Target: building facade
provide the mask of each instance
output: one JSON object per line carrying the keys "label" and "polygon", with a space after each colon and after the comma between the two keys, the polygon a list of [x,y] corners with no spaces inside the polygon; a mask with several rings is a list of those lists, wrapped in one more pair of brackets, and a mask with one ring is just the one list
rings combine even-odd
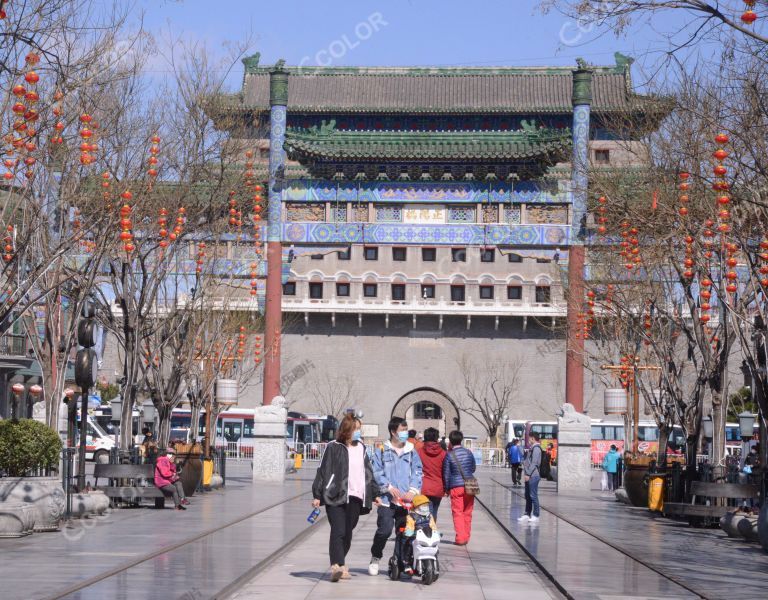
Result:
{"label": "building facade", "polygon": [[[229,128],[245,147],[255,147],[265,170],[271,145],[280,144],[288,159],[275,178],[281,204],[280,235],[288,268],[283,278],[282,391],[296,410],[324,413],[328,381],[344,380],[353,405],[365,411],[367,425],[383,437],[388,419],[395,413],[448,431],[456,426],[482,439],[485,430],[467,391],[467,373],[499,364],[514,372],[508,418],[552,418],[564,399],[566,289],[569,246],[587,235],[588,223],[576,212],[570,162],[574,140],[573,68],[366,68],[261,66],[258,55],[246,60],[242,93],[220,100],[220,126]],[[629,151],[631,140],[618,140],[610,127],[615,115],[644,111],[644,97],[632,92],[630,60],[617,53],[615,65],[592,68],[592,116],[589,125],[589,160],[600,167],[624,167],[639,159]],[[270,76],[287,73],[288,85],[284,121],[270,124]],[[589,376],[585,384],[585,409],[598,416],[603,407],[594,399],[600,388]],[[240,405],[261,403],[259,385],[250,385]]]}

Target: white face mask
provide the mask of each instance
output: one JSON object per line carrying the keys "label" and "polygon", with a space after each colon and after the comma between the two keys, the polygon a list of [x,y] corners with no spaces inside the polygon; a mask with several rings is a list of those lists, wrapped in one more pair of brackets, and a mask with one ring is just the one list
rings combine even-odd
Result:
{"label": "white face mask", "polygon": [[422,516],[428,516],[430,513],[429,506],[427,503],[416,508],[415,512],[419,515]]}

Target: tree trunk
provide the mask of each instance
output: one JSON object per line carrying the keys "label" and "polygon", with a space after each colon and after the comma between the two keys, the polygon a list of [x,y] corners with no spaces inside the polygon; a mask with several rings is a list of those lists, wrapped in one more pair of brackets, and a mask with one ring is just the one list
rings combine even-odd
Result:
{"label": "tree trunk", "polygon": [[690,499],[690,493],[691,483],[697,479],[697,474],[696,470],[697,466],[696,462],[698,445],[698,436],[694,436],[688,435],[686,438],[686,471],[685,494],[686,499]]}
{"label": "tree trunk", "polygon": [[200,419],[202,406],[198,398],[195,397],[191,405],[190,428],[187,440],[190,443],[194,443],[197,439],[200,429]]}
{"label": "tree trunk", "polygon": [[724,398],[727,393],[724,388],[718,392],[713,392],[712,420],[713,424],[712,455],[712,460],[715,480],[722,478],[725,474],[725,427],[727,407]]}
{"label": "tree trunk", "polygon": [[167,403],[162,403],[162,406],[158,408],[159,423],[157,436],[158,442],[160,448],[167,448],[169,443],[170,436],[172,411]]}

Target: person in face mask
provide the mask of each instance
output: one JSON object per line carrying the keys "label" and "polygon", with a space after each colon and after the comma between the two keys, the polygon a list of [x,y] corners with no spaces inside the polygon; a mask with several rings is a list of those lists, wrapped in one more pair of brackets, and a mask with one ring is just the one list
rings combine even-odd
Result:
{"label": "person in face mask", "polygon": [[329,550],[332,582],[351,578],[345,560],[351,546],[353,531],[357,524],[360,515],[369,513],[374,503],[379,504],[378,487],[375,483],[371,463],[367,455],[361,436],[361,420],[349,413],[341,422],[336,440],[328,444],[313,484],[313,506],[317,508],[324,504],[331,528],[330,533]]}
{"label": "person in face mask", "polygon": [[369,566],[369,574],[374,576],[379,574],[379,562],[383,555],[384,548],[397,521],[405,521],[408,513],[402,506],[403,501],[410,502],[421,490],[423,476],[421,460],[412,443],[408,442],[408,428],[405,419],[394,417],[390,420],[388,427],[390,438],[381,450],[377,450],[373,456],[373,474],[382,500],[377,512],[377,528],[371,550],[372,557]]}

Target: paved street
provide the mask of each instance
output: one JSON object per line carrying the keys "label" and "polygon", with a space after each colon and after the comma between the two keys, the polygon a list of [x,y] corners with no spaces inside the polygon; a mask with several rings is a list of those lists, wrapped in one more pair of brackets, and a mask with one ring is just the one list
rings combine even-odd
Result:
{"label": "paved street", "polygon": [[[446,535],[441,546],[442,576],[431,586],[422,586],[418,579],[390,582],[383,559],[380,577],[367,575],[370,545],[375,527],[375,514],[361,518],[349,558],[353,580],[331,584],[327,554],[328,525],[324,518],[312,527],[307,524],[312,464],[282,485],[251,485],[248,464],[232,465],[226,490],[195,496],[187,513],[149,508],[116,510],[101,518],[73,521],[61,532],[1,541],[4,559],[0,565],[4,600],[138,598],[233,598],[241,600],[279,596],[283,600],[395,596],[405,594],[416,599],[459,597],[465,600],[570,598],[611,600],[621,598],[726,598],[737,588],[739,598],[753,600],[768,598],[768,558],[757,545],[730,540],[720,530],[696,529],[622,505],[597,491],[588,496],[557,496],[552,483],[542,484],[542,520],[538,527],[522,526],[516,520],[523,510],[522,488],[508,489],[508,470],[481,470],[482,493],[475,514],[472,539],[468,547],[455,547],[448,505],[444,506],[440,526]],[[45,577],[39,577],[40,564],[53,565]]]}
{"label": "paved street", "polygon": [[349,581],[330,583],[327,551],[329,528],[326,521],[303,542],[245,585],[233,598],[237,600],[248,600],[280,596],[281,600],[353,598],[382,598],[404,596],[415,600],[428,599],[461,598],[465,600],[495,600],[520,599],[541,600],[562,597],[514,543],[482,509],[475,510],[472,540],[466,548],[452,545],[453,533],[449,510],[446,505],[439,526],[446,534],[440,549],[441,575],[438,581],[430,586],[421,585],[419,579],[409,580],[404,576],[400,582],[391,582],[386,573],[386,559],[392,552],[391,543],[386,549],[379,577],[370,577],[367,572],[371,542],[376,528],[375,513],[363,518],[356,530],[348,562],[353,578]]}
{"label": "paved street", "polygon": [[482,500],[503,525],[572,596],[580,598],[603,598],[647,595],[680,598],[698,597],[715,598],[730,598],[737,589],[739,598],[760,600],[768,598],[768,555],[756,544],[728,538],[722,530],[691,528],[685,523],[668,519],[642,508],[635,508],[616,502],[613,496],[594,491],[590,496],[557,495],[554,482],[543,482],[540,493],[543,510],[541,523],[537,530],[522,526],[515,521],[524,507],[523,488],[508,489],[491,481],[509,486],[509,470],[500,470],[484,474],[485,490]]}

